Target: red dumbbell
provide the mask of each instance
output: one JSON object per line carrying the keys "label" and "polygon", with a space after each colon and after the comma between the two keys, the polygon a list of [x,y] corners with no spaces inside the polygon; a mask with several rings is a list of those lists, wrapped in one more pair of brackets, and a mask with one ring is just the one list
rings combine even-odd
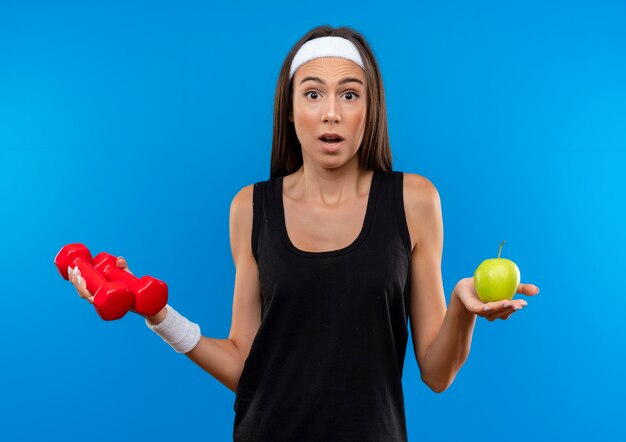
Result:
{"label": "red dumbbell", "polygon": [[85,279],[88,291],[94,294],[93,304],[99,316],[105,320],[116,320],[121,318],[131,309],[133,302],[133,295],[125,283],[118,281],[109,281],[96,270],[92,264],[92,257],[87,247],[79,243],[65,245],[55,257],[54,262],[59,272],[64,279],[69,280],[69,276],[67,272],[68,266],[73,268],[78,266],[82,277]]}
{"label": "red dumbbell", "polygon": [[102,274],[108,281],[120,281],[125,283],[133,294],[134,300],[132,308],[138,313],[144,315],[153,316],[163,309],[167,303],[168,299],[168,287],[164,282],[150,276],[143,276],[139,278],[124,270],[116,266],[116,257],[103,251],[95,256],[93,262],[94,268]]}

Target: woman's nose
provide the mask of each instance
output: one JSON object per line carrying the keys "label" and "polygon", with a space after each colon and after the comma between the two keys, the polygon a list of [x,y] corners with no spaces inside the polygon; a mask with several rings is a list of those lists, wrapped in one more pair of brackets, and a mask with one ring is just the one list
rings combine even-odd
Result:
{"label": "woman's nose", "polygon": [[324,107],[324,111],[322,117],[322,121],[327,122],[325,121],[330,121],[339,122],[341,119],[338,107],[335,99],[328,99]]}

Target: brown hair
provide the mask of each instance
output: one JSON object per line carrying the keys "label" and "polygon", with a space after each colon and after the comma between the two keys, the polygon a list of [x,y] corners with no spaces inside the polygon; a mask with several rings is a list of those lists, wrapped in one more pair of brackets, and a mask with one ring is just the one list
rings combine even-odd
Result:
{"label": "brown hair", "polygon": [[388,131],[384,92],[381,74],[373,52],[362,34],[349,27],[334,28],[324,25],[312,29],[293,46],[283,63],[278,79],[275,96],[270,178],[291,174],[303,164],[300,142],[296,134],[294,124],[289,119],[293,104],[293,82],[289,78],[289,72],[292,61],[296,53],[303,44],[312,39],[327,36],[337,36],[345,38],[353,42],[359,51],[365,65],[367,108],[363,141],[357,153],[360,167],[365,170],[378,170],[388,172],[392,170],[392,162]]}

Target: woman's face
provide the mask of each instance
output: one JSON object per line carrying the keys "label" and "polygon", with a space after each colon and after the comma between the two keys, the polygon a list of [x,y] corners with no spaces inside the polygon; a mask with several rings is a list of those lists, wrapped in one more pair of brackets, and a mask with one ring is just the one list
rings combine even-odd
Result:
{"label": "woman's face", "polygon": [[[302,147],[303,160],[328,165],[338,166],[344,164],[354,157],[362,142],[367,109],[366,104],[366,81],[364,71],[355,63],[346,59],[333,57],[314,59],[300,66],[293,77],[293,114],[289,116],[295,127],[296,133]],[[326,134],[335,134],[343,139],[339,142],[327,141],[320,139]]]}

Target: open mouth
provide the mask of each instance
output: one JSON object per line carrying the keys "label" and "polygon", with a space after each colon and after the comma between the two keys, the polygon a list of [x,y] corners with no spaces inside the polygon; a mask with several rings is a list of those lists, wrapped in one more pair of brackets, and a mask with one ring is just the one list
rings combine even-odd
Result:
{"label": "open mouth", "polygon": [[322,136],[318,138],[323,142],[327,144],[336,144],[344,140],[343,139],[342,137],[338,135],[322,135]]}

